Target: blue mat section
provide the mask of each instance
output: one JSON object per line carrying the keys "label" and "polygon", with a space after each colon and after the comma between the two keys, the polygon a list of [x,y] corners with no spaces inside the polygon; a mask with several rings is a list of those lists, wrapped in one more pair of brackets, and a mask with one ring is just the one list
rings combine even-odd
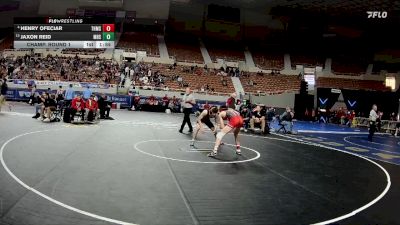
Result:
{"label": "blue mat section", "polygon": [[[369,131],[365,128],[352,128],[345,126],[341,126],[334,124],[315,123],[302,121],[296,121],[293,128],[295,131],[299,131],[301,133],[304,131],[323,131],[344,132],[367,132]],[[277,128],[278,126],[277,122],[273,122],[272,125],[273,128]]]}
{"label": "blue mat section", "polygon": [[[393,164],[400,165],[400,138],[397,138],[389,134],[376,133],[372,142],[367,141],[368,129],[366,128],[353,128],[331,124],[325,124],[305,122],[295,122],[294,124],[293,131],[297,132],[297,135],[286,135],[284,136],[302,141],[325,146],[363,156],[369,158],[390,163]],[[277,129],[279,125],[275,122],[271,124],[271,128]]]}

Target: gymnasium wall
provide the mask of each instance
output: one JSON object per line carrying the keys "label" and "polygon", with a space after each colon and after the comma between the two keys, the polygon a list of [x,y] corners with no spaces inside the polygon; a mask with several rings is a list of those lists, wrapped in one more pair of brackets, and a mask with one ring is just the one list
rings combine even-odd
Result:
{"label": "gymnasium wall", "polygon": [[[222,37],[226,36],[232,39],[236,37],[240,38],[244,35],[251,39],[262,39],[272,31],[285,29],[281,21],[269,15],[269,9],[263,10],[251,8],[255,5],[249,7],[249,4],[237,1],[236,2],[230,1],[221,2],[205,1],[181,0],[172,0],[170,6],[170,12],[169,16],[171,23],[170,25],[176,30],[183,31],[199,35],[203,34],[201,32],[204,18],[206,19],[205,26],[208,36],[214,36],[218,35]],[[207,19],[209,4],[215,4],[240,9],[240,22],[236,23],[224,22],[219,20]]]}
{"label": "gymnasium wall", "polygon": [[[285,108],[288,106],[292,108],[294,108],[295,98],[295,93],[285,93],[277,95],[259,96],[250,96],[252,104],[253,103],[260,104],[264,104],[268,106],[279,108]],[[248,99],[248,96],[245,97]]]}
{"label": "gymnasium wall", "polygon": [[40,0],[39,10],[38,11],[39,15],[44,16],[52,15],[55,16],[65,16],[66,14],[66,9],[69,8],[79,8],[79,1],[77,0]]}
{"label": "gymnasium wall", "polygon": [[200,3],[194,3],[188,4],[173,0],[171,2],[169,12],[170,26],[175,30],[191,33],[198,35],[201,35],[203,17],[204,15],[204,5]]}
{"label": "gymnasium wall", "polygon": [[164,19],[168,19],[170,4],[170,0],[125,0],[123,3],[123,7],[125,11],[136,11],[136,17],[139,18]]}
{"label": "gymnasium wall", "polygon": [[[18,9],[12,9],[5,11],[0,12],[0,19],[1,23],[0,24],[0,28],[5,28],[12,27],[13,25],[13,19],[14,17],[23,16],[28,17],[33,16],[37,16],[38,8],[40,0],[18,0],[19,4],[19,5]],[[8,3],[6,2],[16,1],[14,0],[5,0],[3,3],[3,0],[0,0],[0,5]]]}

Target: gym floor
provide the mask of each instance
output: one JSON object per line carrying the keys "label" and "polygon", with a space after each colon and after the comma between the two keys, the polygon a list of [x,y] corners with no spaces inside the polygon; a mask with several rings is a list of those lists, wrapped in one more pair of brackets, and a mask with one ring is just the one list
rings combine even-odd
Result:
{"label": "gym floor", "polygon": [[24,104],[16,103],[12,112],[0,112],[0,225],[9,225],[126,224],[154,225],[227,224],[400,224],[398,213],[400,198],[400,148],[399,139],[378,134],[372,143],[364,143],[365,130],[331,130],[325,126],[320,128],[304,123],[295,124],[294,128],[300,130],[298,135],[273,134],[265,136],[241,133],[242,156],[234,155],[233,134],[224,137],[225,144],[216,159],[205,156],[213,147],[214,136],[208,131],[201,133],[195,149],[189,147],[190,135],[177,132],[183,115],[175,114],[121,111],[111,111],[112,121],[103,121],[95,125],[75,125],[62,123],[44,123],[31,118],[33,108]]}

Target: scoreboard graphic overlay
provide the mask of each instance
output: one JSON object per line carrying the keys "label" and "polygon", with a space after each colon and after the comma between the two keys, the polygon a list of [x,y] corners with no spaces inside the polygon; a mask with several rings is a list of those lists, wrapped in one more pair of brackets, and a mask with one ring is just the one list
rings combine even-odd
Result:
{"label": "scoreboard graphic overlay", "polygon": [[98,49],[115,48],[115,25],[113,20],[105,18],[103,20],[99,19],[81,18],[16,18],[14,20],[14,48],[18,49],[35,48],[49,49],[54,48],[77,48]]}

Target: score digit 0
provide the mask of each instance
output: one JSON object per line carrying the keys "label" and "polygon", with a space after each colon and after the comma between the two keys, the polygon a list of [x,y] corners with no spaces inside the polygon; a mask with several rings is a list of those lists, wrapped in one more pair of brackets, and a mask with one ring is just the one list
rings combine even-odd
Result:
{"label": "score digit 0", "polygon": [[114,41],[114,33],[111,33],[103,32],[102,39],[104,41]]}
{"label": "score digit 0", "polygon": [[114,32],[114,24],[103,24],[103,28],[102,26],[103,29],[103,32]]}

